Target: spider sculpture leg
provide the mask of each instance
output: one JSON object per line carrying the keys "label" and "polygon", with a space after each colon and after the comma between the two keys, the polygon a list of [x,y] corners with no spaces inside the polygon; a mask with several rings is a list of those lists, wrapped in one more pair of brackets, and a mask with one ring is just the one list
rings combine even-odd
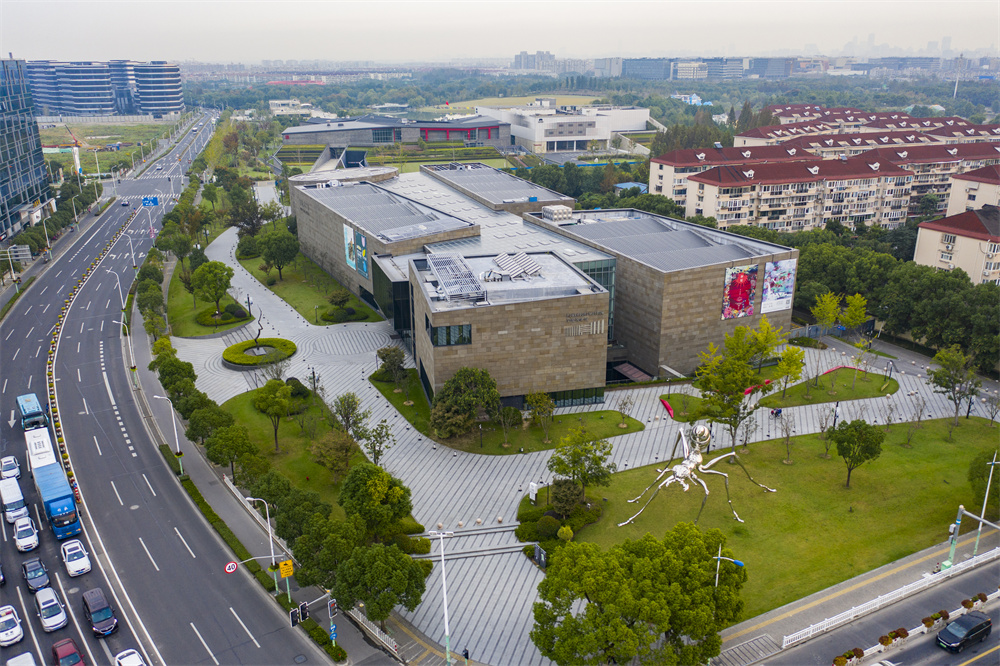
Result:
{"label": "spider sculpture leg", "polygon": [[735,463],[741,467],[747,476],[749,480],[763,489],[768,492],[776,492],[776,490],[768,487],[754,480],[737,455],[731,452],[718,457],[706,464],[699,466],[702,472],[724,458],[733,457]]}
{"label": "spider sculpture leg", "polygon": [[661,478],[667,473],[671,471],[671,468],[668,467],[662,470],[658,469],[657,470],[659,473],[655,480],[650,484],[646,487],[640,495],[633,499],[627,500],[630,503],[634,503],[640,500],[645,494],[648,491],[655,485],[660,482]]}
{"label": "spider sculpture leg", "polygon": [[699,478],[692,473],[690,476],[691,479],[702,487],[705,493],[697,516],[694,522],[696,526],[707,501],[710,492],[707,487],[703,480]]}
{"label": "spider sculpture leg", "polygon": [[[719,475],[724,477],[728,503],[729,503],[734,516],[737,521],[743,523],[744,521],[739,517],[732,504],[729,489],[729,479],[728,474],[713,470],[707,469],[707,466],[701,466],[698,470],[704,473]],[[699,478],[699,482],[704,486],[705,484]],[[707,486],[706,488],[706,500],[707,498]],[[704,508],[704,501],[701,507]]]}
{"label": "spider sculpture leg", "polygon": [[648,505],[655,497],[659,491],[661,489],[680,479],[674,476],[671,476],[661,483],[642,507],[639,511],[627,520],[617,525],[620,527],[630,523],[641,514]]}

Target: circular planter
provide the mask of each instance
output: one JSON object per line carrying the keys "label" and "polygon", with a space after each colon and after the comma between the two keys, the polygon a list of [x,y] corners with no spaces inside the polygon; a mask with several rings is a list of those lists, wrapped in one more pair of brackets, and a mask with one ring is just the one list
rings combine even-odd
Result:
{"label": "circular planter", "polygon": [[[227,348],[223,353],[223,363],[225,367],[235,370],[251,370],[266,365],[273,360],[267,355],[272,350],[278,353],[276,360],[283,360],[290,357],[296,353],[297,347],[293,342],[280,338],[261,338],[256,346],[253,340],[241,342]],[[263,354],[254,354],[254,350],[261,348],[267,351]]]}

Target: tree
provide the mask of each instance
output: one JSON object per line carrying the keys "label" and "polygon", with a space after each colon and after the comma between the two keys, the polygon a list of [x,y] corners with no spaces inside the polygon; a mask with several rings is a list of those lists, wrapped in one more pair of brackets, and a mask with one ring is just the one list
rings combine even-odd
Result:
{"label": "tree", "polygon": [[731,437],[733,453],[736,449],[737,434],[743,422],[751,417],[756,407],[756,398],[771,391],[773,385],[765,383],[750,362],[759,349],[752,330],[739,325],[732,334],[725,336],[723,354],[714,344],[710,344],[708,350],[700,355],[702,362],[697,371],[697,382],[705,399],[699,409],[699,415],[726,427]]}
{"label": "tree", "polygon": [[930,193],[932,194],[927,194],[920,198],[918,206],[918,213],[922,216],[932,216],[936,215],[938,210],[939,199],[936,194]]}
{"label": "tree", "polygon": [[264,259],[272,264],[279,274],[279,280],[282,280],[282,269],[296,258],[299,252],[299,240],[285,229],[276,229],[263,234],[258,237],[258,246]]}
{"label": "tree", "polygon": [[635,399],[631,392],[624,392],[617,402],[615,408],[618,412],[621,418],[620,427],[627,427],[627,419],[633,408],[635,403]]}
{"label": "tree", "polygon": [[281,419],[288,414],[291,401],[291,387],[279,380],[271,379],[264,386],[257,390],[253,400],[254,407],[268,417],[273,427],[275,447],[275,452],[279,452],[278,437],[278,431]]}
{"label": "tree", "polygon": [[190,416],[185,436],[192,441],[196,439],[202,444],[217,430],[231,426],[235,423],[234,417],[227,411],[213,403],[207,407],[195,410]]}
{"label": "tree", "polygon": [[792,345],[787,345],[780,355],[777,367],[778,376],[782,384],[782,397],[785,397],[787,386],[791,383],[797,382],[801,377],[803,370],[803,364],[805,353],[802,348]]}
{"label": "tree", "polygon": [[783,462],[787,464],[792,464],[791,449],[791,437],[795,430],[795,422],[793,413],[786,413],[778,420],[780,431],[784,438],[786,447],[786,458]]}
{"label": "tree", "polygon": [[736,134],[740,134],[752,128],[754,120],[754,113],[750,101],[747,99],[742,107],[735,127]]}
{"label": "tree", "polygon": [[396,442],[386,419],[383,419],[377,424],[373,428],[367,429],[366,436],[362,441],[362,445],[374,465],[378,465],[383,454],[391,448]]}
{"label": "tree", "polygon": [[450,378],[434,396],[434,408],[431,414],[430,427],[439,433],[443,432],[442,426],[447,423],[452,427],[464,427],[460,432],[467,432],[480,410],[489,416],[496,415],[500,405],[500,398],[496,383],[487,370],[478,368],[462,367]]}
{"label": "tree", "polygon": [[831,292],[827,292],[819,295],[816,299],[816,305],[810,310],[818,325],[823,329],[829,329],[833,327],[841,313],[840,307],[841,297]]}
{"label": "tree", "polygon": [[365,423],[371,415],[371,410],[361,410],[361,400],[354,392],[347,392],[335,398],[331,409],[345,432],[349,433],[355,440],[365,439],[366,435]]}
{"label": "tree", "polygon": [[[972,458],[968,472],[968,479],[972,489],[974,501],[973,507],[981,509],[984,501],[991,467],[995,461],[1000,462],[997,448],[982,450]],[[990,500],[986,508],[985,519],[996,521],[1000,514],[1000,493],[995,492],[996,485],[991,486]],[[993,480],[994,484],[1000,483],[1000,477],[994,468]]]}
{"label": "tree", "polygon": [[293,552],[301,567],[296,572],[296,581],[302,586],[318,585],[331,590],[336,584],[336,573],[341,564],[349,559],[354,549],[365,544],[366,532],[361,516],[348,515],[344,521],[328,516],[313,515],[303,526],[301,535],[295,541]]}
{"label": "tree", "polygon": [[842,422],[834,429],[829,432],[829,437],[837,445],[837,453],[844,459],[848,472],[845,487],[850,489],[850,479],[852,471],[867,462],[877,459],[881,453],[881,445],[885,438],[885,432],[860,419],[849,422]]}
{"label": "tree", "polygon": [[354,549],[349,558],[338,567],[334,593],[340,604],[346,608],[353,607],[358,601],[363,602],[368,619],[380,622],[381,629],[385,630],[385,621],[398,604],[412,612],[421,601],[425,588],[425,575],[420,563],[404,553],[395,545],[375,544]]}
{"label": "tree", "polygon": [[760,372],[763,361],[767,360],[778,346],[783,343],[786,336],[782,333],[782,326],[775,329],[766,316],[762,316],[757,328],[752,331],[752,342],[753,348],[751,358],[751,364],[755,365],[758,373]]}
{"label": "tree", "polygon": [[341,472],[349,468],[350,458],[355,448],[356,442],[349,434],[337,428],[333,428],[321,437],[314,439],[309,449],[317,463],[337,472]]}
{"label": "tree", "polygon": [[230,464],[231,468],[231,475],[235,484],[235,461],[245,455],[256,453],[256,448],[249,439],[249,433],[245,426],[239,424],[235,424],[218,429],[206,440],[206,454],[211,461],[219,465]]}
{"label": "tree", "polygon": [[496,415],[495,419],[502,429],[504,436],[504,447],[509,446],[509,431],[522,422],[523,418],[521,412],[515,407],[509,406],[507,407],[500,407]]}
{"label": "tree", "polygon": [[330,504],[322,500],[318,492],[292,487],[289,493],[277,502],[275,514],[275,533],[294,547],[295,542],[301,535],[306,524],[315,516],[328,517],[332,508]]}
{"label": "tree", "polygon": [[971,366],[971,360],[961,350],[958,345],[953,345],[937,352],[932,361],[941,367],[930,371],[930,380],[935,392],[944,395],[955,405],[953,427],[958,425],[960,409],[963,402],[978,395],[979,390],[982,385]]}
{"label": "tree", "polygon": [[544,392],[535,392],[525,396],[525,401],[527,406],[530,411],[532,421],[543,429],[545,443],[550,442],[549,435],[549,428],[552,422],[555,406],[554,402],[549,394]]}
{"label": "tree", "polygon": [[399,520],[409,515],[412,511],[411,494],[410,489],[399,480],[375,464],[361,463],[352,468],[343,482],[338,502],[344,509],[346,513],[359,515],[363,519],[369,533],[376,537],[389,536],[396,527]]}
{"label": "tree", "polygon": [[377,372],[378,376],[384,381],[391,380],[395,381],[400,369],[406,372],[404,367],[405,357],[403,350],[395,346],[388,346],[378,349],[377,354],[380,364]]}
{"label": "tree", "polygon": [[223,262],[215,261],[210,261],[201,265],[192,275],[191,280],[197,294],[203,299],[216,302],[216,313],[220,312],[220,301],[227,293],[234,275],[234,270]]}
{"label": "tree", "polygon": [[[738,617],[744,606],[739,594],[748,576],[744,569],[723,561],[719,569],[718,586],[715,586],[716,556],[725,539],[719,529],[702,532],[691,523],[679,523],[660,540],[648,534],[636,541],[627,540],[603,553],[596,544],[569,542],[552,556],[546,575],[538,586],[539,600],[533,605],[534,626],[529,635],[543,656],[560,665],[592,665],[630,662],[692,665],[705,663],[721,651],[720,631]],[[723,547],[722,556],[733,557],[734,553]]]}
{"label": "tree", "polygon": [[335,307],[341,310],[349,303],[351,296],[350,292],[346,289],[342,288],[338,288],[333,291],[328,298],[328,302]]}
{"label": "tree", "polygon": [[572,480],[581,486],[580,498],[585,501],[587,485],[605,486],[610,484],[611,476],[617,469],[616,464],[607,462],[612,452],[612,445],[605,440],[599,440],[590,435],[582,428],[574,428],[561,441],[547,463],[547,468],[555,474]]}
{"label": "tree", "polygon": [[854,295],[850,295],[845,298],[845,306],[839,316],[841,323],[850,331],[854,334],[857,334],[857,328],[867,320],[867,299],[859,293],[855,293]]}
{"label": "tree", "polygon": [[216,203],[218,200],[218,188],[213,183],[208,183],[203,187],[202,194],[203,198],[211,203],[214,212]]}

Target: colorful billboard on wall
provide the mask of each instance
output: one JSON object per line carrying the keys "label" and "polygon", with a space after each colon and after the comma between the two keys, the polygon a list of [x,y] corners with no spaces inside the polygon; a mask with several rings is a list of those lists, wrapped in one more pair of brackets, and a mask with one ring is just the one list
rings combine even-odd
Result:
{"label": "colorful billboard on wall", "polygon": [[790,309],[792,306],[797,259],[788,259],[775,262],[766,262],[762,301],[760,311],[766,313]]}
{"label": "colorful billboard on wall", "polygon": [[369,278],[369,259],[367,251],[367,238],[359,232],[355,232],[355,245],[357,272],[365,278]]}
{"label": "colorful billboard on wall", "polygon": [[755,295],[757,276],[757,264],[727,268],[726,271],[722,317],[723,320],[741,317],[753,316],[754,312],[753,306]]}
{"label": "colorful billboard on wall", "polygon": [[343,232],[344,232],[345,258],[347,265],[352,269],[356,269],[355,254],[354,231],[346,225],[344,225]]}

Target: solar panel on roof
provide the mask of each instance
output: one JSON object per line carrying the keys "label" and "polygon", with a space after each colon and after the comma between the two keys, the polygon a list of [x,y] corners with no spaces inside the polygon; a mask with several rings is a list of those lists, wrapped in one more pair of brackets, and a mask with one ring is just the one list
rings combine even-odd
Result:
{"label": "solar panel on roof", "polygon": [[527,274],[532,275],[536,275],[540,274],[541,270],[540,266],[534,260],[527,256],[524,252],[520,252],[513,257],[516,262],[520,265]]}

